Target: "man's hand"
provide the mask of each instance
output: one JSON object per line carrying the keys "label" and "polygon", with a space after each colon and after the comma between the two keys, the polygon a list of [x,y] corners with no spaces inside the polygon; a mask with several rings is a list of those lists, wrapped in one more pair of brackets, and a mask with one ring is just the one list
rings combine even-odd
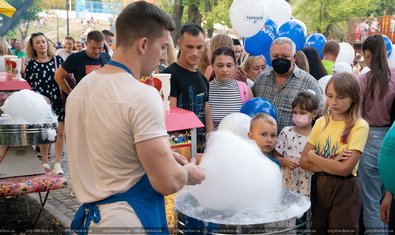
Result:
{"label": "man's hand", "polygon": [[386,224],[389,224],[390,212],[391,203],[392,199],[392,194],[388,192],[387,191],[381,203],[380,208],[380,217],[382,221]]}
{"label": "man's hand", "polygon": [[172,155],[175,159],[180,165],[184,165],[188,163],[188,161],[184,156],[177,152],[173,151],[171,151]]}
{"label": "man's hand", "polygon": [[190,162],[184,165],[184,167],[186,167],[188,174],[188,180],[187,184],[189,185],[193,185],[200,184],[205,178],[205,174],[204,169],[196,165],[196,159],[192,157],[191,162]]}

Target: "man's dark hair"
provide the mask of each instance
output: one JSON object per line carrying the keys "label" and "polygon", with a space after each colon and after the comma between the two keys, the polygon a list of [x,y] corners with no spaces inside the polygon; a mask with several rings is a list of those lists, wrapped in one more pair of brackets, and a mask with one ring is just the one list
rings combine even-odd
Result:
{"label": "man's dark hair", "polygon": [[234,46],[242,45],[241,44],[241,43],[239,39],[233,38],[232,39]]}
{"label": "man's dark hair", "polygon": [[326,42],[323,48],[323,51],[322,49],[323,54],[327,53],[331,53],[335,56],[337,57],[339,53],[340,49],[339,43],[337,43],[337,42],[333,40],[330,40]]}
{"label": "man's dark hair", "polygon": [[70,36],[66,36],[65,39],[66,40],[70,40],[74,43],[75,43],[75,39],[74,38]]}
{"label": "man's dark hair", "polygon": [[201,33],[204,35],[205,35],[204,30],[198,25],[190,23],[186,24],[181,28],[180,35],[181,40],[185,32],[191,35],[196,37],[197,36]]}
{"label": "man's dark hair", "polygon": [[105,36],[114,36],[114,33],[106,29],[101,31]]}
{"label": "man's dark hair", "polygon": [[99,43],[104,41],[104,35],[99,31],[96,30],[89,32],[87,36],[87,42],[90,42],[92,40]]}
{"label": "man's dark hair", "polygon": [[150,40],[155,40],[158,38],[163,36],[163,29],[171,31],[175,29],[175,24],[173,20],[169,15],[159,8],[153,4],[149,3],[145,1],[137,1],[129,4],[125,8],[118,16],[116,22],[116,30],[117,46],[125,46],[129,45],[137,39],[141,37],[146,37]]}

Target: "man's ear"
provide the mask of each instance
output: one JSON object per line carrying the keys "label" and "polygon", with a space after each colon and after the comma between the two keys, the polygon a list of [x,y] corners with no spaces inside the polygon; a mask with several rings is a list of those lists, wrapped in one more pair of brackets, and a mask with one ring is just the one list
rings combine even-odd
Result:
{"label": "man's ear", "polygon": [[292,56],[291,61],[294,62],[296,61],[296,53]]}
{"label": "man's ear", "polygon": [[181,40],[179,39],[177,39],[177,45],[179,49],[180,47]]}
{"label": "man's ear", "polygon": [[145,54],[148,48],[147,49],[148,45],[148,39],[147,37],[143,37],[139,39],[137,43],[138,45],[138,50],[141,54]]}

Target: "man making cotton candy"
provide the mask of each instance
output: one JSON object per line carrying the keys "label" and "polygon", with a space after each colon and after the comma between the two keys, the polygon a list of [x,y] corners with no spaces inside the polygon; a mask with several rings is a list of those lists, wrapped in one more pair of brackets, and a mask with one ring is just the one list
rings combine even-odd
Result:
{"label": "man making cotton candy", "polygon": [[320,108],[322,109],[323,105],[322,98],[322,91],[317,82],[316,79],[306,72],[298,68],[295,64],[295,43],[287,37],[281,37],[274,40],[271,45],[270,54],[273,70],[265,72],[256,78],[252,91],[256,97],[262,97],[272,102],[276,109],[277,113],[277,118],[278,130],[282,130],[286,126],[292,126],[292,102],[298,92],[308,90],[310,89],[316,92],[316,93],[320,99]]}
{"label": "man making cotton candy", "polygon": [[164,112],[161,98],[155,88],[139,82],[140,76],[149,76],[158,65],[162,50],[166,50],[169,43],[169,33],[176,27],[171,17],[154,5],[143,1],[137,1],[128,5],[117,18],[116,25],[117,46],[111,61],[102,68],[87,75],[71,93],[67,101],[66,128],[68,139],[69,161],[72,186],[78,200],[82,203],[71,225],[71,229],[76,232],[108,233],[108,227],[122,228],[127,234],[140,233],[168,233],[163,195],[175,193],[187,184],[200,184],[205,177],[204,172],[193,163],[187,162],[184,157],[171,151],[164,121]]}

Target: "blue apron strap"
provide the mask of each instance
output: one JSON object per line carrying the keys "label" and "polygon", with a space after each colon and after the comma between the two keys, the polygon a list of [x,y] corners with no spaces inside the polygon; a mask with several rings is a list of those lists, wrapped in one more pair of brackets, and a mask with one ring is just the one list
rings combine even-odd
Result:
{"label": "blue apron strap", "polygon": [[113,195],[103,200],[92,203],[82,204],[76,213],[71,225],[71,230],[78,234],[83,235],[88,233],[91,221],[97,223],[101,220],[100,213],[97,207],[97,205],[107,204],[122,201],[126,201],[134,210],[141,222],[144,228],[148,234],[169,234],[166,219],[165,204],[163,195],[160,194],[154,190],[149,181],[147,175],[144,175],[139,182],[130,189],[127,192]]}
{"label": "blue apron strap", "polygon": [[92,203],[87,203],[89,204],[82,204],[77,211],[73,220],[71,224],[71,230],[77,233],[78,234],[83,235],[88,234],[89,228],[91,221],[95,222],[93,223],[98,223],[101,219],[100,212],[98,209],[96,204]]}

